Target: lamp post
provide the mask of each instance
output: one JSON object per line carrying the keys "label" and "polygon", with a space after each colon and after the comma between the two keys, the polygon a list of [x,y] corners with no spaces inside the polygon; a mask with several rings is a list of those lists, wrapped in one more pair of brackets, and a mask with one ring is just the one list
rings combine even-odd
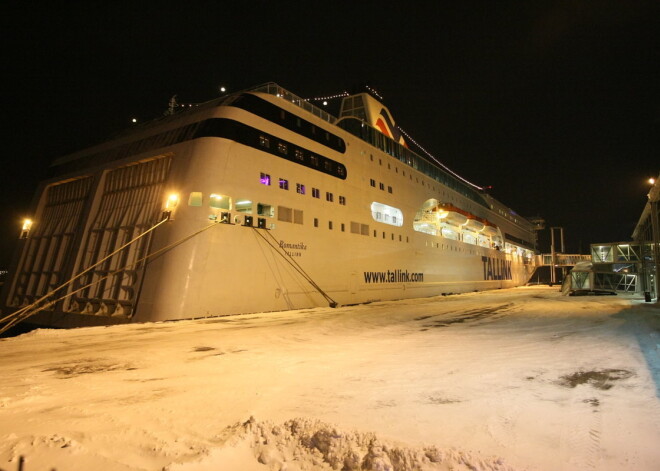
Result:
{"label": "lamp post", "polygon": [[[639,240],[642,249],[641,272],[643,279],[643,287],[646,302],[651,302],[653,297],[655,297],[657,303],[660,303],[660,225],[659,221],[660,201],[660,176],[656,179],[652,178],[647,181],[652,185],[647,195],[648,201],[633,235],[634,240]],[[652,260],[646,264],[645,247],[650,245],[650,253]],[[655,296],[651,295],[651,291],[654,291]],[[649,280],[653,275],[653,281]]]}
{"label": "lamp post", "polygon": [[[560,230],[560,241],[561,245],[559,254],[563,254],[565,252],[564,241],[564,236],[563,227],[551,227],[551,284],[556,284],[556,277],[555,268],[557,264],[557,253],[555,247],[555,230],[558,229]],[[565,278],[565,271],[562,267],[562,274]]]}
{"label": "lamp post", "polygon": [[660,189],[656,183],[648,194],[651,212],[652,242],[652,248],[655,268],[654,279],[656,303],[660,303],[660,226],[658,213],[659,212]]}

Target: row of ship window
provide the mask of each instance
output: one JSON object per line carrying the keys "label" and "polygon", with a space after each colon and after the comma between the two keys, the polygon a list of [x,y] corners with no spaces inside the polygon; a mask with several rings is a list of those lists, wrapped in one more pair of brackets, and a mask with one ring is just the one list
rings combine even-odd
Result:
{"label": "row of ship window", "polygon": [[[385,190],[385,186],[384,183],[380,182],[379,183],[379,189],[384,191]],[[376,187],[376,182],[374,179],[370,179],[370,186],[375,187]],[[388,186],[387,189],[388,193],[392,193],[393,191],[392,186]]]}
{"label": "row of ship window", "polygon": [[[350,232],[355,234],[359,234],[365,236],[369,235],[369,224],[363,224],[351,221]],[[379,232],[382,234],[382,239],[386,239],[388,233],[384,231],[380,231],[373,229],[373,237],[378,237]],[[320,227],[320,223],[318,218],[314,218],[313,224],[316,228]],[[334,230],[334,225],[333,221],[328,221],[328,230]],[[340,228],[341,232],[346,232],[346,227],[344,223],[340,223]],[[389,233],[392,241],[396,240],[394,233]],[[401,242],[403,241],[403,237],[400,233],[398,236],[398,241]],[[404,242],[409,243],[409,237],[407,235]]]}
{"label": "row of ship window", "polygon": [[[254,203],[250,200],[240,199],[235,201],[233,205],[230,197],[225,195],[211,194],[209,200],[209,207],[222,210],[231,210],[248,215],[252,215],[256,205],[256,215],[266,217],[275,218],[275,206],[264,203]],[[288,222],[298,224],[303,224],[303,211],[282,206],[277,206],[277,221]],[[374,205],[385,206],[375,202],[372,206],[372,216],[378,221],[397,226],[402,226],[402,216],[387,214],[387,209],[374,212]],[[370,232],[369,225],[351,221],[350,226],[350,232],[367,236]],[[198,207],[203,205],[203,192],[191,192],[188,201],[188,205]],[[319,218],[313,218],[313,227],[320,227]],[[252,225],[252,218],[248,216],[244,220],[245,225]],[[346,223],[340,223],[339,228],[342,233],[346,231]],[[335,227],[333,221],[328,221],[328,229],[332,231]],[[209,215],[209,219],[218,220],[218,214]],[[373,229],[373,237],[378,237],[379,231]],[[381,231],[382,238],[387,239],[387,232]],[[390,233],[391,240],[395,240],[395,233]],[[402,235],[398,235],[398,240],[403,241]],[[230,222],[228,218],[224,220],[220,218],[225,222]],[[265,226],[260,222],[259,227]],[[409,242],[408,235],[405,242]],[[385,207],[392,210],[396,208]]]}
{"label": "row of ship window", "polygon": [[[379,189],[385,191],[385,184],[381,182],[377,182],[375,179],[370,179],[370,186],[375,188],[377,183]],[[423,186],[427,186],[434,191],[436,190],[435,186],[430,183],[426,184],[422,178],[421,185]],[[393,193],[393,189],[392,186],[388,185],[387,188],[388,193]],[[380,157],[378,160],[379,165],[383,165],[382,159]],[[399,168],[395,165],[395,172],[399,174]],[[370,159],[373,163],[374,159],[373,154],[370,154]],[[391,164],[387,162],[387,168],[391,170]],[[414,180],[418,183],[420,183],[420,180],[417,176]],[[402,170],[402,175],[404,178],[406,174],[405,170]],[[411,172],[409,175],[410,180],[414,179]],[[467,210],[471,209],[472,204],[468,204]],[[445,196],[445,191],[443,190],[441,195]],[[453,201],[450,195],[450,199],[447,201]],[[437,189],[440,191],[440,188]]]}
{"label": "row of ship window", "polygon": [[[335,168],[331,160],[323,159],[323,167],[326,172],[332,173],[336,172],[337,175],[341,177],[345,177],[344,166],[339,165]],[[289,156],[289,147],[288,143],[278,140],[275,147],[278,153],[284,156]],[[317,168],[321,168],[321,159],[316,155],[312,153],[308,153],[307,158],[310,164]],[[305,152],[300,148],[293,148],[293,156],[297,161],[302,163],[305,162]],[[259,138],[259,145],[267,150],[271,148],[270,136],[260,135]]]}
{"label": "row of ship window", "polygon": [[[226,195],[216,194],[210,194],[208,206],[213,209],[222,210],[231,210],[250,215],[256,210],[257,215],[271,218],[275,217],[275,209],[272,205],[260,202],[256,203],[247,199],[237,199],[232,203],[232,198]],[[372,202],[371,207],[372,218],[378,222],[399,227],[403,226],[403,215],[400,209],[376,202]],[[277,219],[281,221],[303,224],[302,210],[293,209],[278,205]],[[203,206],[203,192],[191,192],[188,201],[189,206],[198,207]],[[368,235],[368,225],[356,226],[352,222],[351,232]],[[329,201],[333,201],[332,193],[327,193],[325,198]],[[344,196],[339,196],[339,203],[345,205],[345,200]],[[314,227],[319,227],[318,218],[314,218]],[[213,214],[210,218],[216,220],[218,214]],[[333,223],[329,221],[329,229],[333,229]],[[345,231],[343,223],[340,230]],[[385,231],[382,236],[385,238]],[[373,235],[376,236],[376,230]]]}
{"label": "row of ship window", "polygon": [[[257,216],[275,218],[275,207],[269,204],[259,202],[255,205],[252,201],[244,199],[236,200],[232,208],[231,197],[224,195],[210,194],[209,207],[216,209],[231,210],[248,215],[252,215],[255,208]],[[380,203],[375,202],[371,204],[372,216],[376,221],[396,226],[401,227],[403,222],[403,216],[400,210]],[[278,205],[277,210],[277,220],[297,224],[303,224],[303,211]],[[350,225],[350,232],[366,236],[372,233],[374,238],[380,235],[383,240],[388,236],[387,232],[374,229],[371,232],[368,224],[363,224],[352,221]],[[192,206],[202,206],[203,196],[202,192],[190,192],[188,204]],[[504,252],[517,254],[521,256],[530,256],[526,252],[532,252],[506,243]],[[487,238],[478,237],[473,239],[466,239],[462,241],[474,245],[478,245],[486,247],[493,246]],[[462,249],[449,245],[442,244],[442,248],[461,251]],[[320,218],[313,218],[313,224],[316,228],[320,227]],[[460,236],[456,237],[443,233],[444,238],[461,240]],[[328,230],[334,230],[335,226],[334,221],[328,221]],[[340,223],[339,228],[342,233],[346,231],[346,223]],[[245,220],[246,225],[252,225],[252,218],[248,216]],[[389,233],[390,238],[393,242],[397,238],[394,233]],[[427,232],[415,224],[414,229],[421,232]],[[440,244],[436,242],[430,242],[431,246],[440,248]],[[398,241],[403,242],[403,236],[399,234]],[[211,215],[210,219],[217,219],[217,215]],[[409,237],[405,236],[405,241],[409,243]],[[260,228],[266,225],[260,223]]]}
{"label": "row of ship window", "polygon": [[[272,182],[270,175],[263,172],[261,172],[259,182],[264,185],[270,186]],[[279,188],[285,190],[289,190],[289,181],[283,178],[279,178],[278,181]],[[306,195],[306,186],[300,183],[296,183],[296,192],[302,195]],[[321,191],[317,188],[312,188],[312,197],[320,199]],[[331,192],[326,192],[325,196],[327,202],[334,202],[334,194]],[[339,195],[338,198],[339,205],[346,205],[346,200],[345,196]]]}

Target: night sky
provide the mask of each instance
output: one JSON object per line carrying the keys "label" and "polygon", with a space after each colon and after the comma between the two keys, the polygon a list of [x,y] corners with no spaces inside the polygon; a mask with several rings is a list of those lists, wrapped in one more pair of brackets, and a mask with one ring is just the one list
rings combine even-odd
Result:
{"label": "night sky", "polygon": [[178,7],[164,7],[162,2],[86,2],[62,9],[18,1],[3,7],[4,104],[3,123],[5,148],[0,176],[0,269],[7,267],[23,216],[29,215],[33,193],[52,159],[99,142],[130,125],[133,117],[143,121],[161,116],[173,94],[182,102],[200,102],[216,97],[221,83],[233,91],[273,80],[301,97],[332,95],[365,83],[379,91],[399,126],[454,171],[482,186],[492,186],[491,194],[524,216],[544,216],[549,226],[563,226],[569,252],[586,251],[590,243],[628,240],[646,202],[647,179],[660,171],[659,135],[660,115],[660,1],[463,1],[401,2],[398,7],[388,2],[179,2]]}

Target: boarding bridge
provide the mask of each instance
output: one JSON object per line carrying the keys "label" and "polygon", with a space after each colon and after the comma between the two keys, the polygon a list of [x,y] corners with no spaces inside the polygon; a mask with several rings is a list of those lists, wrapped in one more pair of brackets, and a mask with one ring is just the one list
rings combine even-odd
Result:
{"label": "boarding bridge", "polygon": [[655,268],[653,250],[653,244],[649,242],[613,242],[615,243],[597,244],[591,244],[591,254],[594,271],[598,272],[602,278],[610,281],[615,291],[626,292],[648,293],[655,298],[654,288]]}
{"label": "boarding bridge", "polygon": [[585,261],[591,261],[591,255],[554,253],[555,260],[553,264],[553,254],[545,254],[537,255],[537,266],[545,266],[566,267],[574,267],[577,263]]}
{"label": "boarding bridge", "polygon": [[595,244],[591,245],[591,256],[571,271],[569,279],[565,280],[563,289],[571,293],[630,293],[628,294],[643,293],[651,297],[655,297],[654,288],[654,280],[655,274],[653,252],[651,243],[639,243],[619,242],[617,243]]}
{"label": "boarding bridge", "polygon": [[[545,275],[540,274],[544,272],[538,269],[542,267],[549,267],[550,277],[549,281],[551,284],[560,283],[565,278],[567,271],[578,263],[591,260],[590,255],[574,254],[567,254],[556,252],[554,253],[536,255],[535,259],[536,265],[536,271],[530,278],[530,282],[533,283],[534,276],[536,275],[537,279],[536,283],[540,283],[540,278],[542,275],[544,279],[544,283],[548,281]],[[562,273],[556,273],[559,268]]]}

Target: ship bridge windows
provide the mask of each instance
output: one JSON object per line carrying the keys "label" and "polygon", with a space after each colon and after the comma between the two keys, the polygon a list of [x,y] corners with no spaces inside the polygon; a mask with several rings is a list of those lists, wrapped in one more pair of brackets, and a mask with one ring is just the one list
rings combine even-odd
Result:
{"label": "ship bridge windows", "polygon": [[400,209],[376,202],[372,202],[371,207],[372,216],[375,221],[399,227],[403,226],[403,214]]}

